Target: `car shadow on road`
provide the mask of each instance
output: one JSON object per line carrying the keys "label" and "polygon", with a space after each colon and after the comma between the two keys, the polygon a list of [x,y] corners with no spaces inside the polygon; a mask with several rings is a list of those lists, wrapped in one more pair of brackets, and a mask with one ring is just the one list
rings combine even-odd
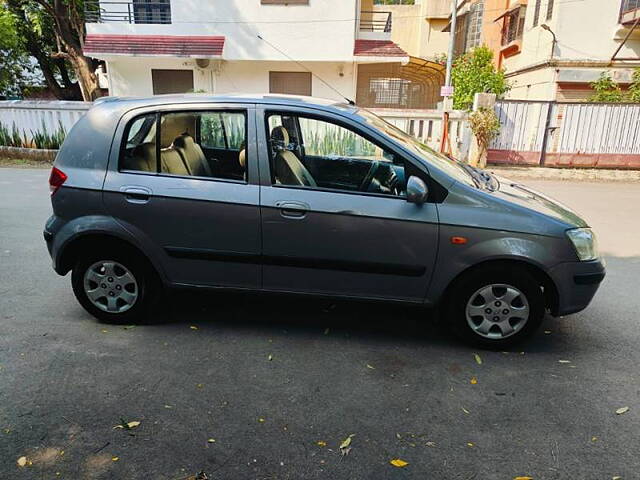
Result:
{"label": "car shadow on road", "polygon": [[[387,343],[395,341],[435,347],[478,348],[463,343],[446,328],[446,320],[437,310],[408,304],[354,300],[350,299],[327,299],[308,296],[277,294],[206,291],[179,291],[172,295],[170,313],[162,320],[167,325],[180,326],[186,323],[202,325],[210,324],[224,329],[243,330],[271,335],[284,332],[288,335],[308,336],[322,333],[341,334],[346,337]],[[541,353],[572,350],[571,333],[548,335],[549,328],[557,332],[557,320],[547,315],[539,332],[532,338],[504,350],[518,352],[524,350]]]}

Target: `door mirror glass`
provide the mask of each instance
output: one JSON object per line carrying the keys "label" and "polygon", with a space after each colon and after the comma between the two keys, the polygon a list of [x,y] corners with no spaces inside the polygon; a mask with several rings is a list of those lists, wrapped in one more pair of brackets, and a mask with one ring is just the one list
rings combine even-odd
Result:
{"label": "door mirror glass", "polygon": [[406,192],[406,198],[408,202],[412,203],[421,204],[427,201],[428,193],[428,188],[423,180],[416,176],[410,176],[407,183]]}

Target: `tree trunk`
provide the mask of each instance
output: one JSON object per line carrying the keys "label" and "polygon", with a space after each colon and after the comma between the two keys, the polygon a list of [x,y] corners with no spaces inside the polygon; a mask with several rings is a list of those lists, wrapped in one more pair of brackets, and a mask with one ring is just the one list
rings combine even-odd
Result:
{"label": "tree trunk", "polygon": [[82,96],[85,101],[92,101],[100,96],[100,90],[97,77],[95,74],[93,67],[93,63],[90,58],[85,56],[80,50],[80,53],[68,47],[69,59],[74,68],[82,94]]}

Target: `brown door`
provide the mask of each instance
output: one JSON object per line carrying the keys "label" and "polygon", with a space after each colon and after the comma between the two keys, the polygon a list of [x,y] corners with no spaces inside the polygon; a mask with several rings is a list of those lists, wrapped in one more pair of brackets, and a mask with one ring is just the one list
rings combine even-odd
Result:
{"label": "brown door", "polygon": [[193,92],[194,87],[193,70],[178,70],[152,69],[152,74],[153,94],[155,95],[177,93],[182,93]]}
{"label": "brown door", "polygon": [[312,96],[312,77],[310,72],[270,72],[270,93],[285,94],[299,95]]}

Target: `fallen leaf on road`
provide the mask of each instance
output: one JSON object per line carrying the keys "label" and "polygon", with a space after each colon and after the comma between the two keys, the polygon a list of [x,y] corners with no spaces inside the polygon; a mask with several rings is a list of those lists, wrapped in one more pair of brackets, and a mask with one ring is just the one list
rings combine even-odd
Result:
{"label": "fallen leaf on road", "polygon": [[192,325],[191,324],[190,329],[194,330],[198,330],[200,328],[194,325]]}
{"label": "fallen leaf on road", "polygon": [[101,329],[101,332],[104,333],[108,333],[108,330],[106,329]]}
{"label": "fallen leaf on road", "polygon": [[533,480],[533,477],[523,476],[517,476],[519,477],[514,477],[514,480]]}
{"label": "fallen leaf on road", "polygon": [[329,327],[328,329],[327,327],[324,331],[324,335],[328,335],[330,331]]}
{"label": "fallen leaf on road", "polygon": [[347,438],[343,440],[339,447],[340,449],[344,449],[348,448],[351,444],[352,438],[356,435],[354,434],[350,434]]}
{"label": "fallen leaf on road", "polygon": [[342,456],[346,456],[350,453],[351,449],[351,444],[352,438],[356,435],[354,434],[350,434],[347,438],[343,440],[339,447],[341,452]]}
{"label": "fallen leaf on road", "polygon": [[592,443],[593,442],[597,441],[597,437],[595,436],[594,435],[591,439]]}
{"label": "fallen leaf on road", "polygon": [[265,421],[265,419],[263,418],[259,418],[258,421],[260,423],[264,423]]}
{"label": "fallen leaf on road", "polygon": [[622,477],[620,476],[616,476],[612,477],[612,480],[622,480]]}
{"label": "fallen leaf on road", "polygon": [[371,366],[373,365],[367,364],[366,363],[366,367],[370,369],[375,369],[375,367]]}
{"label": "fallen leaf on road", "polygon": [[435,447],[436,445],[436,443],[432,441],[427,441],[425,445],[429,447]]}
{"label": "fallen leaf on road", "polygon": [[476,377],[475,376],[471,378],[470,383],[474,385],[478,383],[478,381]]}
{"label": "fallen leaf on road", "polygon": [[124,330],[130,330],[135,328],[137,326],[133,325],[128,325],[123,327]]}
{"label": "fallen leaf on road", "polygon": [[273,359],[273,355],[269,354],[271,355],[268,355],[268,361],[272,361]]}
{"label": "fallen leaf on road", "polygon": [[24,455],[17,460],[17,462],[18,466],[23,467],[27,465],[27,459]]}
{"label": "fallen leaf on road", "polygon": [[477,364],[480,365],[482,364],[482,360],[480,356],[478,354],[474,354],[474,357]]}
{"label": "fallen leaf on road", "polygon": [[168,409],[172,409],[174,407],[171,405],[164,405],[164,408]]}
{"label": "fallen leaf on road", "polygon": [[557,362],[564,364],[568,364],[572,362],[568,360],[567,360],[560,360]]}
{"label": "fallen leaf on road", "polygon": [[121,419],[121,423],[113,427],[115,429],[122,429],[129,430],[135,428],[139,426],[141,422],[139,421],[135,421],[127,422],[123,419]]}
{"label": "fallen leaf on road", "polygon": [[210,438],[206,441],[209,443],[214,443],[217,441],[213,438]]}
{"label": "fallen leaf on road", "polygon": [[465,414],[469,414],[470,413],[466,408],[462,407],[462,409]]}
{"label": "fallen leaf on road", "polygon": [[325,441],[317,441],[316,444],[321,447],[325,447],[327,445]]}
{"label": "fallen leaf on road", "polygon": [[396,467],[402,468],[408,465],[408,462],[404,461],[400,459],[394,459],[390,461],[390,464]]}
{"label": "fallen leaf on road", "polygon": [[196,384],[196,387],[200,389],[201,389],[205,386],[204,385],[203,383],[200,383]]}
{"label": "fallen leaf on road", "polygon": [[549,330],[545,330],[544,333],[546,334],[550,334],[553,333]]}
{"label": "fallen leaf on road", "polygon": [[110,459],[114,462],[117,462],[119,459],[119,457],[115,456],[114,456]]}
{"label": "fallen leaf on road", "polygon": [[474,443],[470,442],[468,442],[467,445],[469,447],[474,447]]}
{"label": "fallen leaf on road", "polygon": [[629,411],[629,407],[622,407],[616,410],[616,414],[621,415]]}

